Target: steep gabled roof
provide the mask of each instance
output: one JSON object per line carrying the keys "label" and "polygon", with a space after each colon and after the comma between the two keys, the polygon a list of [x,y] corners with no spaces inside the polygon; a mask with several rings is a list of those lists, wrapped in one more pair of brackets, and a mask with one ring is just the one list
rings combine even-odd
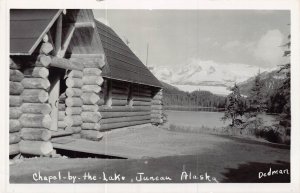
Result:
{"label": "steep gabled roof", "polygon": [[62,10],[54,9],[11,9],[10,12],[10,55],[31,55],[38,45],[47,31],[48,31],[58,17]]}
{"label": "steep gabled roof", "polygon": [[102,76],[104,77],[141,84],[157,87],[161,88],[162,86],[158,80],[150,71],[139,59],[130,49],[119,37],[111,28],[107,26],[96,20],[95,19],[96,26],[99,34],[106,58],[107,63],[104,67],[102,71]]}

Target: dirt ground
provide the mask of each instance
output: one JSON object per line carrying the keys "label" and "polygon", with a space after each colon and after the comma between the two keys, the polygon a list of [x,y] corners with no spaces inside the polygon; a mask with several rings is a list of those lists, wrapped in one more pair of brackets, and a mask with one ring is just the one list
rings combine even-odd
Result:
{"label": "dirt ground", "polygon": [[109,134],[104,140],[108,143],[113,143],[122,146],[140,148],[136,153],[145,152],[149,152],[149,156],[144,153],[141,159],[111,159],[89,158],[31,158],[16,162],[10,165],[10,183],[17,183],[116,183],[195,183],[218,182],[290,182],[290,151],[287,146],[281,146],[244,139],[206,134],[202,133],[187,133],[170,131],[152,126],[138,129],[127,129]]}

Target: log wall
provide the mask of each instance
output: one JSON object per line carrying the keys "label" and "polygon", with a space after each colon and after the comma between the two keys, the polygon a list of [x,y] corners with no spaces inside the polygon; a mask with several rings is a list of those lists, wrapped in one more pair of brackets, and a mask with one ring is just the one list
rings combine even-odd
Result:
{"label": "log wall", "polygon": [[[95,65],[92,59],[87,58],[84,63],[83,62],[84,67],[82,75],[82,93],[79,98],[82,100],[81,111],[81,120],[82,120],[80,133],[80,137],[89,140],[98,141],[102,139],[103,135],[100,131],[100,121],[102,117],[99,111],[99,106],[102,106],[104,104],[104,100],[101,86],[102,87],[104,80],[101,75],[103,66],[105,65],[104,55],[100,61],[99,59],[100,65]],[[76,111],[76,109],[73,110]]]}
{"label": "log wall", "polygon": [[153,97],[151,101],[151,123],[157,125],[161,124],[163,123],[162,114],[163,107],[162,100],[162,90],[158,91]]}
{"label": "log wall", "polygon": [[40,55],[33,61],[25,57],[11,58],[10,63],[10,121],[9,119],[10,124],[9,131],[10,155],[21,153],[35,155],[45,155],[51,153],[53,149],[52,145],[50,141],[51,137],[51,133],[49,129],[51,125],[51,108],[48,102],[50,83],[48,79],[49,72],[48,67],[50,61],[51,63],[51,58],[49,54],[53,48],[51,44],[47,42],[42,42]]}

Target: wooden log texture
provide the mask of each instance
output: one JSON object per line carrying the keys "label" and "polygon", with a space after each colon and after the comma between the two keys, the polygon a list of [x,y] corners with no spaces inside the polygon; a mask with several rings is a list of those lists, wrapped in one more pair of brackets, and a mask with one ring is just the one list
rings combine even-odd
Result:
{"label": "wooden log texture", "polygon": [[83,112],[81,113],[82,121],[85,123],[95,123],[99,122],[99,121],[101,118],[101,114],[98,112]]}
{"label": "wooden log texture", "polygon": [[98,85],[83,85],[82,87],[82,91],[85,92],[92,92],[99,93],[101,91],[101,87]]}
{"label": "wooden log texture", "polygon": [[154,110],[162,110],[162,105],[151,105],[151,109]]}
{"label": "wooden log texture", "polygon": [[65,92],[59,95],[59,103],[65,103],[65,101],[67,97]]}
{"label": "wooden log texture", "polygon": [[46,79],[49,75],[49,70],[47,68],[43,67],[28,67],[30,68],[25,68],[24,70],[24,74],[26,77],[41,78]]}
{"label": "wooden log texture", "polygon": [[149,101],[138,101],[134,100],[133,102],[133,106],[151,106],[152,103]]}
{"label": "wooden log texture", "polygon": [[40,53],[48,55],[53,49],[53,48],[52,44],[48,42],[44,42],[44,44],[43,42],[40,49]]}
{"label": "wooden log texture", "polygon": [[84,105],[90,105],[97,104],[100,99],[99,95],[95,93],[90,92],[88,93],[84,93],[81,95],[81,99],[82,99]]}
{"label": "wooden log texture", "polygon": [[152,98],[155,100],[161,100],[163,97],[160,95],[156,95]]}
{"label": "wooden log texture", "polygon": [[59,120],[58,123],[58,128],[62,128],[63,129],[67,127],[67,125],[65,121],[63,120],[64,121]]}
{"label": "wooden log texture", "polygon": [[21,110],[23,113],[36,114],[44,114],[42,115],[50,114],[52,110],[50,105],[45,103],[44,104],[38,103],[23,103],[21,106]]}
{"label": "wooden log texture", "polygon": [[151,114],[162,114],[162,110],[151,110]]}
{"label": "wooden log texture", "polygon": [[35,66],[40,67],[48,67],[50,64],[52,60],[51,57],[44,54],[40,54],[38,57],[38,59],[35,65]]}
{"label": "wooden log texture", "polygon": [[19,120],[17,119],[10,119],[9,122],[9,132],[11,133],[20,131],[20,130],[22,126]]}
{"label": "wooden log texture", "polygon": [[48,79],[40,78],[24,78],[21,83],[22,83],[23,86],[26,90],[26,88],[31,89],[44,89],[46,90],[50,88],[50,83]]}
{"label": "wooden log texture", "polygon": [[81,126],[83,130],[100,130],[100,123],[83,123]]}
{"label": "wooden log texture", "polygon": [[80,134],[81,134],[81,138],[90,140],[97,141],[101,140],[103,138],[103,134],[101,132],[94,130],[82,130]]}
{"label": "wooden log texture", "polygon": [[73,78],[69,77],[68,79],[67,77],[66,84],[70,89],[70,87],[75,88],[81,88],[83,84],[82,79],[80,78]]}
{"label": "wooden log texture", "polygon": [[46,155],[53,151],[53,147],[51,142],[47,141],[37,141],[21,140],[19,144],[20,150],[20,152],[24,154],[39,155]]}
{"label": "wooden log texture", "polygon": [[72,137],[72,138],[76,139],[80,139],[81,137],[80,133],[75,133],[71,135]]}
{"label": "wooden log texture", "polygon": [[20,82],[24,79],[24,75],[23,74],[20,70],[16,70],[10,69],[10,81],[16,82]]}
{"label": "wooden log texture", "polygon": [[151,118],[151,116],[149,115],[144,115],[140,116],[133,116],[121,117],[111,118],[101,119],[100,122],[101,126],[103,124],[113,123],[128,122],[135,121],[146,120],[150,120]]}
{"label": "wooden log texture", "polygon": [[97,105],[83,105],[82,108],[83,111],[88,112],[98,112],[99,110],[99,106]]}
{"label": "wooden log texture", "polygon": [[84,68],[83,71],[83,75],[86,76],[99,76],[103,73],[102,72],[99,68]]}
{"label": "wooden log texture", "polygon": [[124,99],[122,100],[127,100],[128,96],[129,95],[124,94],[120,94],[112,93],[111,96],[112,99],[122,99],[120,100]]}
{"label": "wooden log texture", "polygon": [[9,98],[9,106],[12,107],[17,107],[21,106],[22,102],[22,98],[20,96],[16,95],[10,95]]}
{"label": "wooden log texture", "polygon": [[66,91],[66,95],[69,97],[80,97],[81,96],[83,92],[82,92],[81,88],[67,88]]}
{"label": "wooden log texture", "polygon": [[83,79],[82,78],[83,76],[83,72],[79,70],[71,70],[69,74],[68,73],[68,77],[77,78]]}
{"label": "wooden log texture", "polygon": [[151,123],[151,120],[142,120],[140,121],[123,122],[117,123],[102,124],[100,130],[108,130],[118,128],[126,127],[131,126],[144,124],[149,123]]}
{"label": "wooden log texture", "polygon": [[100,98],[100,99],[97,103],[99,106],[104,105],[105,102],[103,98]]}
{"label": "wooden log texture", "polygon": [[136,97],[152,97],[152,95],[148,93],[144,93],[138,92],[133,91],[132,94],[133,98]]}
{"label": "wooden log texture", "polygon": [[127,100],[117,99],[112,99],[112,106],[121,106],[129,104],[128,103],[128,101]]}
{"label": "wooden log texture", "polygon": [[67,116],[68,115],[80,115],[82,112],[82,107],[67,107],[65,112]]}
{"label": "wooden log texture", "polygon": [[76,133],[80,133],[81,131],[81,127],[80,126],[78,127],[68,127],[65,129],[66,131]]}
{"label": "wooden log texture", "polygon": [[102,68],[105,64],[104,56],[100,56],[102,57],[98,57],[84,58],[85,59],[81,58],[77,58],[75,57],[69,59],[72,61],[73,61],[83,64],[84,68],[97,68],[102,69]]}
{"label": "wooden log texture", "polygon": [[23,140],[38,141],[49,141],[51,138],[51,131],[47,129],[39,128],[22,128],[20,133]]}
{"label": "wooden log texture", "polygon": [[140,111],[136,112],[101,112],[102,119],[113,118],[120,117],[124,117],[139,116],[149,115],[152,114],[148,111]]}
{"label": "wooden log texture", "polygon": [[15,132],[13,133],[9,133],[9,144],[15,144],[20,142],[21,140],[20,133],[19,132]]}
{"label": "wooden log texture", "polygon": [[22,114],[20,118],[19,119],[20,122],[23,127],[34,128],[48,128],[48,130],[51,126],[51,120],[52,122],[50,115],[32,114]]}
{"label": "wooden log texture", "polygon": [[53,56],[50,66],[61,68],[63,69],[76,70],[82,71],[84,67],[82,64],[82,63],[77,62],[73,60],[69,60],[64,58],[54,57]]}
{"label": "wooden log texture", "polygon": [[64,111],[58,111],[58,121],[63,121],[66,115],[66,112]]}
{"label": "wooden log texture", "polygon": [[13,95],[19,95],[23,92],[24,88],[24,86],[19,82],[14,82],[10,81],[10,94]]}
{"label": "wooden log texture", "polygon": [[20,143],[15,143],[17,144],[10,144],[9,147],[9,155],[15,155],[20,153],[19,144]]}
{"label": "wooden log texture", "polygon": [[152,94],[152,91],[150,89],[140,88],[141,89],[134,87],[133,87],[132,91],[138,93],[148,94]]}
{"label": "wooden log texture", "polygon": [[155,118],[161,119],[162,118],[162,114],[151,114],[151,118],[157,119]]}
{"label": "wooden log texture", "polygon": [[44,91],[46,90],[38,89],[26,89],[22,92],[21,97],[24,103],[44,103],[48,101],[49,97],[48,92]]}
{"label": "wooden log texture", "polygon": [[160,118],[152,118],[151,121],[151,123],[155,123],[159,124],[163,123],[163,120]]}
{"label": "wooden log texture", "polygon": [[77,97],[70,97],[72,98],[67,98],[65,102],[66,106],[69,107],[81,107],[83,104],[83,102],[81,98]]}
{"label": "wooden log texture", "polygon": [[65,111],[66,107],[67,106],[63,103],[59,103],[58,106],[58,110],[61,111]]}
{"label": "wooden log texture", "polygon": [[20,108],[21,107],[10,107],[9,110],[9,118],[12,119],[17,119],[21,116],[22,112]]}
{"label": "wooden log texture", "polygon": [[10,58],[9,65],[10,63],[10,69],[20,69],[21,67],[21,65],[15,62],[14,59]]}
{"label": "wooden log texture", "polygon": [[156,105],[161,105],[162,103],[162,101],[160,100],[153,100],[152,99],[151,104]]}
{"label": "wooden log texture", "polygon": [[133,101],[140,101],[151,102],[152,100],[152,98],[150,97],[142,97],[134,96],[132,97]]}
{"label": "wooden log texture", "polygon": [[84,85],[97,85],[101,86],[102,85],[104,80],[103,79],[101,76],[83,76],[82,80]]}
{"label": "wooden log texture", "polygon": [[67,127],[80,126],[82,125],[82,119],[81,115],[68,115],[70,116],[66,116],[64,120],[65,124],[66,122]]}
{"label": "wooden log texture", "polygon": [[151,111],[151,107],[149,106],[138,106],[134,107],[124,106],[116,106],[112,107],[100,106],[99,109],[100,112],[130,112],[145,111],[149,111],[149,112]]}

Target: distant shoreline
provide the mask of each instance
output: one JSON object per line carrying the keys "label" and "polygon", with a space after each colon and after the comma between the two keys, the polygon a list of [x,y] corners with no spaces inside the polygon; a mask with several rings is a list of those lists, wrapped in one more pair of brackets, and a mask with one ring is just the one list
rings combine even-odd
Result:
{"label": "distant shoreline", "polygon": [[212,112],[224,112],[225,110],[225,108],[208,107],[204,107],[190,106],[164,106],[164,110],[168,110],[183,111],[194,111],[198,112],[196,111]]}

